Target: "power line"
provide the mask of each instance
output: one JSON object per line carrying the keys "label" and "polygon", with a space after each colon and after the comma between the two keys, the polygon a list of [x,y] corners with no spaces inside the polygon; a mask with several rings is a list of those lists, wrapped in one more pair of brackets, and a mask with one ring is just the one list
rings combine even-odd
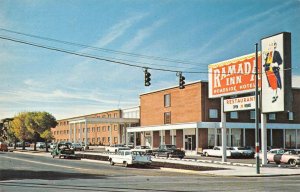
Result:
{"label": "power line", "polygon": [[[110,59],[103,58],[88,54],[75,52],[70,50],[63,49],[55,47],[52,47],[44,45],[26,41],[14,38],[3,36],[0,35],[0,39],[2,39],[19,43],[30,45],[32,46],[50,50],[60,52],[67,53],[73,55],[89,58],[99,60],[105,61],[109,62],[123,65],[128,66],[139,68],[146,68],[159,71],[174,72],[178,72],[178,70],[173,70],[161,68],[150,67],[132,64],[114,60]],[[206,72],[199,72],[187,71],[183,71],[181,72],[188,73],[208,73]]]}
{"label": "power line", "polygon": [[[93,59],[109,62],[127,66],[139,68],[145,68],[153,70],[169,72],[173,72],[177,73],[178,72],[194,74],[207,74],[211,72],[205,71],[186,71],[180,70],[182,71],[177,70],[173,70],[169,69],[159,68],[144,66],[132,64],[124,62],[106,58],[100,57],[97,56],[84,53],[75,52],[70,50],[54,47],[49,46],[35,43],[33,42],[29,42],[27,41],[14,38],[0,35],[0,39],[6,40],[19,43],[28,45],[41,48],[59,52],[61,52],[69,54],[83,57]],[[237,74],[244,75],[253,74],[255,73],[217,73],[220,74],[224,74],[228,75]],[[291,70],[291,68],[287,68],[289,69],[282,69],[285,70]],[[261,71],[260,75],[262,73]]]}
{"label": "power line", "polygon": [[45,37],[40,36],[26,33],[20,32],[15,31],[3,28],[0,28],[0,30],[5,31],[11,33],[17,34],[30,37],[36,38],[44,40],[56,42],[68,45],[78,46],[79,47],[91,49],[99,51],[103,51],[113,53],[118,54],[135,57],[141,58],[154,60],[161,61],[170,62],[174,63],[185,64],[199,67],[200,63],[189,61],[180,60],[176,59],[172,59],[160,57],[144,55],[140,54],[132,53],[121,51],[112,50],[112,49],[101,48],[93,46],[87,45],[71,42],[61,40]]}

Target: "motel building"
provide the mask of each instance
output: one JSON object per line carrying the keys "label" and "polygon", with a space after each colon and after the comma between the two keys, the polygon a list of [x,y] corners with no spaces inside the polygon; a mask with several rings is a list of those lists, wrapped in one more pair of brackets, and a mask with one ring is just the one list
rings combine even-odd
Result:
{"label": "motel building", "polygon": [[109,145],[121,143],[126,143],[133,142],[133,137],[126,135],[126,131],[127,127],[132,127],[140,125],[140,118],[139,107],[132,107],[134,108],[122,109],[114,110],[81,116],[58,120],[58,125],[54,128],[51,129],[54,138],[53,142],[66,142],[83,143],[86,145]]}
{"label": "motel building", "polygon": [[[223,144],[221,143],[221,98],[209,98],[208,89],[208,82],[202,81],[197,81],[185,85],[185,89],[180,89],[176,86],[145,93],[140,95],[140,126],[136,127],[128,127],[126,131],[137,139],[134,144],[148,145],[155,148],[162,144],[173,144],[191,154],[195,154],[203,149]],[[269,113],[267,116],[267,145],[271,147],[295,148],[300,149],[300,108],[295,106],[300,106],[300,89],[292,88],[293,102],[293,111],[287,112]],[[226,112],[227,146],[255,146],[255,110],[249,111]]]}

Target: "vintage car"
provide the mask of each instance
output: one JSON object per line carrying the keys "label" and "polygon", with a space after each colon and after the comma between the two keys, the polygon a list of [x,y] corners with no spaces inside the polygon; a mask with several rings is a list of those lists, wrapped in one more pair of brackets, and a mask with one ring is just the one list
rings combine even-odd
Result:
{"label": "vintage car", "polygon": [[156,157],[160,157],[160,156],[169,158],[169,157],[173,158],[171,157],[177,157],[181,159],[184,158],[185,154],[185,152],[179,149],[174,145],[167,144],[165,145],[160,145],[158,149],[157,150],[153,150],[153,155]]}
{"label": "vintage car", "polygon": [[0,142],[0,151],[4,151],[7,152],[8,150],[8,145],[4,142]]}
{"label": "vintage car", "polygon": [[141,151],[147,154],[152,155],[153,151],[151,147],[142,145],[141,146],[137,146],[133,149],[130,151]]}
{"label": "vintage car", "polygon": [[[222,151],[222,146],[216,146],[214,147],[212,148],[214,149],[205,149],[202,151],[203,155],[209,157],[207,156],[222,157],[223,152]],[[231,147],[227,147],[226,150],[226,156],[229,157],[236,158],[234,157],[239,157],[240,155],[240,153],[236,151]]]}
{"label": "vintage car", "polygon": [[72,146],[70,147],[76,151],[82,151],[83,150],[83,146],[79,143],[73,143],[70,145]]}
{"label": "vintage car", "polygon": [[114,144],[105,148],[105,151],[110,152],[117,152],[121,150],[129,150],[131,149],[122,144]]}
{"label": "vintage car", "polygon": [[51,154],[54,159],[57,155],[60,159],[61,157],[66,158],[75,158],[75,154],[74,149],[71,148],[71,144],[69,143],[61,142],[57,144],[56,147],[52,150]]}
{"label": "vintage car", "polygon": [[267,159],[268,163],[270,162],[274,162],[277,164],[284,163],[289,164],[293,166],[300,164],[300,157],[296,152],[295,150],[287,149],[271,149],[267,154]]}
{"label": "vintage car", "polygon": [[151,164],[151,156],[146,154],[145,153],[140,151],[139,151],[124,150],[120,151],[115,154],[113,154],[109,155],[109,160],[111,165],[118,164],[122,164],[126,167],[130,165],[142,165],[146,166]]}
{"label": "vintage car", "polygon": [[239,153],[239,157],[246,158],[253,158],[255,153],[250,149],[245,147],[232,147],[233,150]]}

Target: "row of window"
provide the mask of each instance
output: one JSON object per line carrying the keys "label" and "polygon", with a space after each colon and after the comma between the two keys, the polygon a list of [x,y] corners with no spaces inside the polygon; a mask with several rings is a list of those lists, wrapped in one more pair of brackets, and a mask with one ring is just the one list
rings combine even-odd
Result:
{"label": "row of window", "polygon": [[[209,118],[218,118],[218,109],[209,109]],[[238,116],[238,112],[234,111],[236,112],[230,112],[230,118],[232,119],[236,119],[240,118]],[[272,113],[268,114],[268,119],[271,120],[276,120],[276,113]],[[288,120],[294,120],[294,116],[293,112],[288,112],[287,115]],[[254,120],[255,118],[256,120],[256,115],[255,111],[250,111],[250,119]]]}
{"label": "row of window", "polygon": [[[87,140],[88,144],[90,142],[94,143],[98,142],[96,143],[101,143],[101,142],[103,143],[110,142],[110,137],[104,137],[100,138],[102,137],[99,137],[95,138],[91,138],[93,139],[88,138]],[[67,139],[59,139],[55,140],[55,142],[66,142],[69,140]],[[116,143],[118,142],[118,137],[113,137],[113,142]],[[82,141],[85,142],[85,138],[84,137]],[[73,138],[72,141],[73,143]]]}
{"label": "row of window", "polygon": [[[59,131],[54,131],[53,133],[54,135],[65,134],[69,134],[69,130],[61,130]],[[100,130],[100,127],[92,127],[92,132],[100,132],[101,128]],[[117,131],[118,131],[118,126],[116,125],[114,125],[114,129],[112,130]],[[102,132],[105,132],[106,130],[106,126],[103,126],[102,128]],[[90,128],[87,128],[87,132],[89,133],[91,131]],[[107,131],[110,131],[110,126],[107,126]],[[85,128],[82,128],[82,132],[84,133],[85,132]],[[80,132],[80,128],[78,129],[75,130],[79,132]],[[71,128],[71,133],[73,133],[73,128]]]}
{"label": "row of window", "polygon": [[[100,117],[105,118],[112,118],[112,114],[106,114],[108,115],[104,115],[100,116],[102,115],[97,115],[96,118],[102,118]],[[58,122],[58,125],[61,126],[65,126],[69,124],[69,122],[67,121],[62,121]],[[118,118],[119,116],[119,114],[118,113],[114,113],[113,116],[113,118]]]}

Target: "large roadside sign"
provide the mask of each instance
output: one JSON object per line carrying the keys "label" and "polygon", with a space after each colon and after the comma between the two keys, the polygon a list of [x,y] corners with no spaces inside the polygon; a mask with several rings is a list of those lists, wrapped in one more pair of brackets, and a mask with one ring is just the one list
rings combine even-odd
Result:
{"label": "large roadside sign", "polygon": [[284,32],[279,34],[264,38],[261,41],[262,59],[261,64],[262,62],[262,113],[279,112],[291,110],[292,93],[291,92],[291,33]]}
{"label": "large roadside sign", "polygon": [[[209,98],[213,98],[225,96],[241,94],[255,91],[255,53],[250,54],[228,60],[213,64],[208,66],[209,82]],[[261,57],[259,52],[258,64],[259,68],[258,69],[260,72],[260,66]],[[260,84],[260,78],[259,80],[259,86]]]}

